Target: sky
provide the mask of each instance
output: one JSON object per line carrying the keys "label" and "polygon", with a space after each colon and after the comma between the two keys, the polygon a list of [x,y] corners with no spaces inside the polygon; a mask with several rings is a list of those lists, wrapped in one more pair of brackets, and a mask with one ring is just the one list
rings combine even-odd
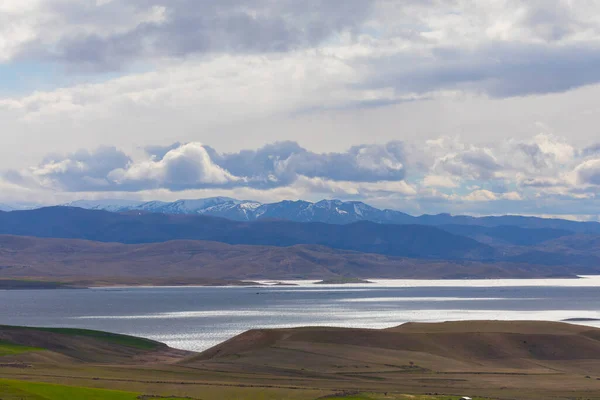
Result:
{"label": "sky", "polygon": [[78,199],[170,200],[222,196],[261,201],[338,199],[363,201],[372,205],[416,214],[441,213],[480,215],[518,214],[599,220],[600,175],[600,2],[592,0],[209,0],[1,0],[0,5],[0,204],[58,204]]}

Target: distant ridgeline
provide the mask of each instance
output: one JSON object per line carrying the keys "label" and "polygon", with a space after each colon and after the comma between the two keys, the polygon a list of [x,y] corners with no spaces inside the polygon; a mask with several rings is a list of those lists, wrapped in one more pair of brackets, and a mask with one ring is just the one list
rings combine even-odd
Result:
{"label": "distant ridgeline", "polygon": [[[264,205],[224,198],[191,202],[128,204],[83,204],[89,209],[61,206],[22,211],[0,212],[0,235],[26,236],[43,238],[80,239],[88,241],[134,245],[147,244],[140,254],[128,247],[101,250],[121,253],[123,258],[112,258],[114,265],[146,257],[147,266],[160,261],[160,265],[169,266],[194,258],[197,277],[222,279],[295,278],[329,279],[339,277],[359,278],[394,277],[444,278],[491,277],[559,277],[600,273],[600,223],[513,216],[480,218],[444,215],[414,217],[394,211],[378,210],[358,202],[323,201],[318,203],[286,202]],[[12,269],[0,268],[0,278],[15,278],[17,265],[34,265],[36,255],[47,254],[46,265],[64,262],[55,257],[83,244],[52,248],[57,244],[23,242],[14,237],[4,237],[0,242],[0,248],[17,251],[0,254],[0,264]],[[245,210],[248,221],[220,218],[208,215],[231,207]],[[232,255],[230,259],[216,257],[215,253]],[[217,243],[237,246],[217,249]],[[243,270],[228,264],[235,262],[245,266]],[[344,224],[341,217],[359,221]],[[192,204],[205,211],[192,212]],[[264,276],[266,270],[274,271],[274,276]],[[287,274],[278,273],[287,264]],[[170,244],[159,249],[158,244]],[[106,267],[107,259],[101,262]]]}
{"label": "distant ridgeline", "polygon": [[81,200],[65,204],[62,206],[116,212],[135,211],[153,213],[207,215],[239,221],[252,221],[264,219],[278,219],[299,222],[318,222],[344,224],[361,221],[396,224],[445,225],[473,225],[491,227],[507,225],[528,228],[544,228],[563,229],[583,233],[600,233],[600,224],[595,222],[577,222],[565,220],[515,216],[487,217],[454,216],[447,214],[413,216],[399,211],[387,209],[383,210],[375,208],[364,203],[355,201],[325,200],[314,203],[305,201],[284,201],[266,204],[248,200],[241,200],[225,197],[215,197],[196,200],[180,200],[173,202],[162,202],[158,201],[142,202],[123,200],[105,200],[89,201]]}

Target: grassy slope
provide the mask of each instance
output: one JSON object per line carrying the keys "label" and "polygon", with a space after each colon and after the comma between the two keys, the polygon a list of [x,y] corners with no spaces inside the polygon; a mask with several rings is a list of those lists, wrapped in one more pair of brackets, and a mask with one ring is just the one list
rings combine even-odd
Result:
{"label": "grassy slope", "polygon": [[[122,391],[99,389],[80,387],[23,381],[0,379],[0,391],[1,399],[6,400],[63,400],[67,399],[72,400],[136,400],[143,399],[144,396],[138,393]],[[173,397],[161,397],[161,400],[178,400],[183,398]],[[152,397],[148,396],[149,400]]]}
{"label": "grassy slope", "polygon": [[39,351],[43,351],[45,349],[34,347],[24,346],[5,341],[0,340],[0,357],[4,356],[15,355],[31,352]]}
{"label": "grassy slope", "polygon": [[147,339],[99,331],[81,329],[61,328],[38,328],[24,327],[4,326],[0,325],[0,331],[24,331],[45,332],[69,336],[75,336],[91,338],[110,343],[125,346],[134,347],[139,349],[148,350],[155,349],[163,345],[161,343]]}
{"label": "grassy slope", "polygon": [[0,394],[3,399],[11,399],[11,397],[15,399],[34,400],[60,400],[71,399],[75,400],[79,399],[94,400],[136,400],[140,394],[117,391],[94,389],[78,387],[30,382],[25,381],[3,380],[0,381]]}

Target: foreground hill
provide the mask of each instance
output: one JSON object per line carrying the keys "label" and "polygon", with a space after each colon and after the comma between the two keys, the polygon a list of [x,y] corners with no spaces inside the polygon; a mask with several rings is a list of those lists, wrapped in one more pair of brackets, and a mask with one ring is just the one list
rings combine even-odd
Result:
{"label": "foreground hill", "polygon": [[133,213],[124,214],[64,207],[53,207],[28,211],[0,212],[0,234],[77,239],[135,244],[163,242],[173,240],[206,240],[234,244],[281,246],[291,246],[299,244],[320,245],[338,249],[405,257],[447,259],[491,259],[495,253],[493,248],[470,238],[453,234],[434,227],[418,225],[384,225],[371,222],[362,222],[346,225],[281,221],[239,222],[217,218],[201,216]]}
{"label": "foreground hill", "polygon": [[506,399],[545,398],[563,398],[565,392],[587,389],[587,394],[571,398],[600,398],[600,384],[595,380],[600,374],[600,329],[549,322],[462,321],[436,324],[409,323],[395,328],[379,330],[331,328],[321,327],[249,331],[183,362],[187,365],[199,368],[224,370],[234,375],[248,373],[270,376],[274,379],[311,379],[317,381],[337,380],[346,387],[402,387],[405,391],[426,387],[429,392],[450,393],[468,393],[501,397]]}
{"label": "foreground hill", "polygon": [[[574,276],[568,268],[560,266],[549,267],[509,263],[485,263],[470,261],[449,261],[421,260],[340,250],[312,245],[300,245],[288,247],[233,245],[202,241],[175,241],[160,243],[131,245],[68,239],[41,238],[0,235],[0,278],[22,279],[27,278],[73,282],[82,285],[119,283],[132,284],[219,284],[216,280],[301,279],[329,279],[341,277],[372,278],[406,278],[429,279],[564,277]],[[27,282],[26,288],[35,288],[34,282],[16,281],[4,286],[0,280],[0,287],[17,288]],[[60,284],[54,283],[54,287],[61,288]]]}
{"label": "foreground hill", "polygon": [[27,362],[86,363],[140,363],[144,360],[159,360],[178,359],[189,354],[184,351],[172,349],[162,343],[140,338],[97,331],[78,329],[48,328],[36,328],[5,326],[0,325],[0,361],[7,363],[13,361]]}
{"label": "foreground hill", "polygon": [[[434,324],[406,324],[395,328],[379,330],[316,327],[249,331],[200,354],[177,351],[155,342],[121,335],[85,330],[7,327],[0,326],[0,398],[33,400],[92,399],[132,400],[137,399],[273,400],[284,399],[307,400],[326,399],[381,400],[457,400],[464,394],[479,400],[600,399],[600,330],[588,327],[546,322],[466,321]],[[105,392],[106,388],[121,392]]]}
{"label": "foreground hill", "polygon": [[313,370],[324,370],[335,364],[340,368],[350,368],[357,362],[383,365],[390,362],[390,368],[409,369],[412,365],[424,370],[443,372],[501,369],[506,370],[534,370],[542,372],[550,372],[557,369],[570,371],[582,369],[583,365],[575,365],[579,361],[593,362],[594,368],[600,372],[600,329],[549,322],[462,321],[433,324],[409,323],[395,328],[378,330],[316,327],[249,331],[190,359],[187,363],[206,361],[224,362],[246,368],[255,363],[252,368],[259,368],[269,359],[269,368],[287,368],[292,364]]}

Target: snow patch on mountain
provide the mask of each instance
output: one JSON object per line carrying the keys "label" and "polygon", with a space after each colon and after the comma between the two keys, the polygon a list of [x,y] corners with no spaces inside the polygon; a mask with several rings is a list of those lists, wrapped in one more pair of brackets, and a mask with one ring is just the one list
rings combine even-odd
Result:
{"label": "snow patch on mountain", "polygon": [[241,221],[254,221],[262,219],[277,219],[301,222],[321,222],[339,224],[343,224],[367,220],[382,223],[402,223],[413,217],[397,211],[377,209],[360,202],[345,202],[338,200],[324,200],[314,203],[303,201],[293,201],[287,200],[276,203],[266,204],[248,200],[239,200],[227,197],[214,197],[205,199],[189,200],[180,200],[173,202],[152,201],[148,202],[140,202],[121,200],[79,201],[66,204],[68,206],[117,212],[138,211],[153,213],[176,214],[192,214],[218,217]]}

